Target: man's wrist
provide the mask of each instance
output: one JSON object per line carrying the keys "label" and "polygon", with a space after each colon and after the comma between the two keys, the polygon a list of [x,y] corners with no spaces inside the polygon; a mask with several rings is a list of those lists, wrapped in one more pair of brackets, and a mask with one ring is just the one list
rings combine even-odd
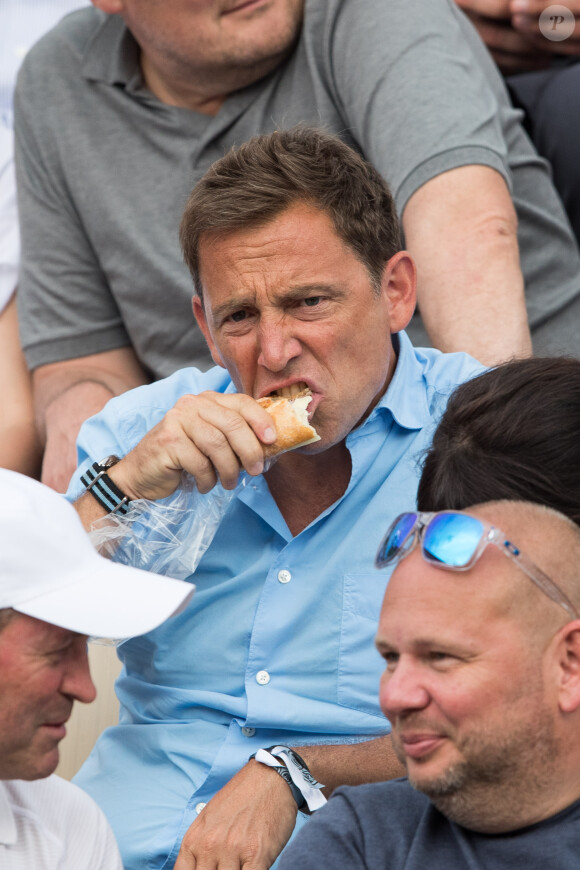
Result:
{"label": "man's wrist", "polygon": [[264,749],[260,749],[249,758],[274,769],[286,782],[290,788],[295,801],[299,810],[308,811],[314,811],[326,803],[326,799],[320,790],[325,786],[317,781],[310,772],[304,760],[296,751],[282,745],[275,745]]}
{"label": "man's wrist", "polygon": [[[300,790],[295,786],[287,769],[285,766],[280,764],[269,768],[280,777],[287,784],[286,792],[289,790],[297,809],[300,810],[304,807],[307,812],[306,803]],[[247,761],[252,761],[262,767],[265,767],[261,763],[257,761],[254,753]]]}
{"label": "man's wrist", "polygon": [[131,499],[112,479],[107,472],[119,462],[118,456],[111,455],[93,464],[81,475],[81,481],[85,488],[107,513],[123,516],[128,512]]}

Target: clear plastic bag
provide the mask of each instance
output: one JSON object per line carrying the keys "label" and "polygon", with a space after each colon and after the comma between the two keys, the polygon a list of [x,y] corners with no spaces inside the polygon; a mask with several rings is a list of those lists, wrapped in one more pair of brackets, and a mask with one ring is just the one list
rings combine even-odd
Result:
{"label": "clear plastic bag", "polygon": [[181,484],[172,495],[159,501],[137,500],[131,502],[128,513],[123,516],[110,514],[92,524],[90,535],[93,545],[101,554],[115,561],[145,570],[183,580],[193,573],[211,542],[234,496],[251,479],[243,472],[235,490],[226,490],[218,483],[210,492],[203,494],[199,492],[191,475],[183,472]]}

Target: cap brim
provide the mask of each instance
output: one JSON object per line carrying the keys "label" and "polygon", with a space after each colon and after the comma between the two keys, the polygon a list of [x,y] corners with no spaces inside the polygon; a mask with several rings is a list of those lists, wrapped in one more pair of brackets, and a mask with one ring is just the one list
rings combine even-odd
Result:
{"label": "cap brim", "polygon": [[97,557],[93,570],[76,577],[74,582],[52,590],[15,606],[19,612],[70,630],[90,636],[114,639],[122,639],[145,634],[185,608],[196,588],[193,584],[118,564]]}

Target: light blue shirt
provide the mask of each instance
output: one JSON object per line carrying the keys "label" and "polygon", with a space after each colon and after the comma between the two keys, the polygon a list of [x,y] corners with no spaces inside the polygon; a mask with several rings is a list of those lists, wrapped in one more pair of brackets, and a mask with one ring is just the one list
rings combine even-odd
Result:
{"label": "light blue shirt", "polygon": [[[372,644],[387,577],[373,568],[374,556],[383,533],[396,514],[414,507],[421,458],[452,389],[482,368],[466,354],[444,354],[432,349],[414,350],[405,334],[401,332],[398,362],[389,389],[362,425],[350,433],[346,442],[352,457],[352,476],[345,494],[298,535],[293,538],[262,476],[237,494],[195,574],[196,592],[187,610],[149,634],[126,642],[118,650],[124,666],[116,687],[121,704],[120,724],[106,731],[75,780],[104,808],[120,844],[126,870],[173,866],[183,835],[200,810],[259,747],[355,742],[385,734],[389,727],[378,706],[378,685],[383,663]],[[79,446],[82,467],[111,453],[125,455],[183,394],[210,389],[222,392],[234,389],[226,371],[216,368],[206,373],[187,368],[164,380],[114,399],[80,431]],[[81,490],[76,473],[69,495],[76,496]]]}

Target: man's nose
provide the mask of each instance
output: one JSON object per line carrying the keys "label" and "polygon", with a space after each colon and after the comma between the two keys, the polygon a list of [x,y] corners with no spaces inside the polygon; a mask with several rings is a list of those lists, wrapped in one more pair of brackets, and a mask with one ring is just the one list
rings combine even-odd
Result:
{"label": "man's nose", "polygon": [[68,666],[61,685],[61,691],[65,694],[84,703],[90,703],[96,698],[96,689],[92,680],[90,673],[86,642],[83,644],[79,644],[77,649],[69,661]]}
{"label": "man's nose", "polygon": [[408,712],[423,709],[429,704],[430,696],[421,675],[421,667],[400,658],[393,670],[386,670],[381,678],[379,697],[381,709],[386,717],[390,719]]}
{"label": "man's nose", "polygon": [[272,372],[282,372],[290,361],[300,355],[302,351],[301,343],[292,332],[291,327],[284,318],[262,317],[259,328],[259,349],[258,364]]}

